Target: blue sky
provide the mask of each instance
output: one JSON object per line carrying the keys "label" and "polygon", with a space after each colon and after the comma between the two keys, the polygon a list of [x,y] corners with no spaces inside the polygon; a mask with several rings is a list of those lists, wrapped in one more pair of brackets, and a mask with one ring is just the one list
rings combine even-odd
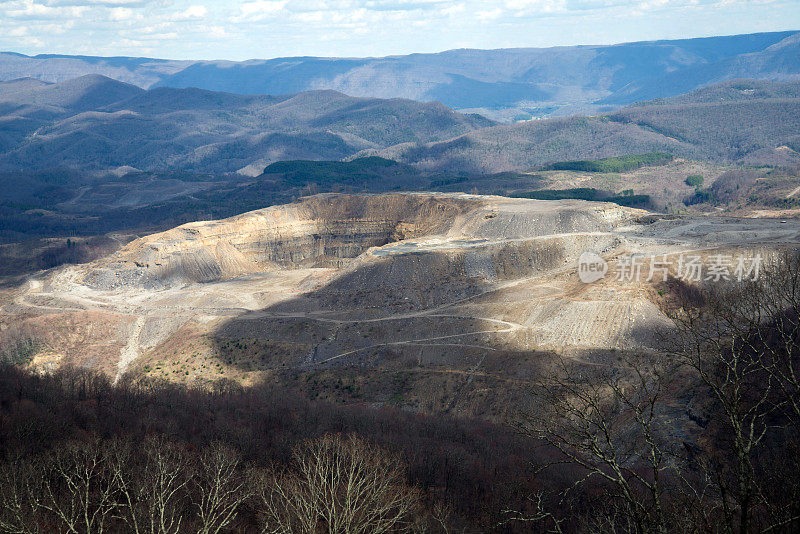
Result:
{"label": "blue sky", "polygon": [[498,0],[494,1],[386,0],[97,0],[0,0],[0,49],[30,54],[47,53],[146,56],[180,59],[242,59],[305,55],[330,56],[379,56],[463,48],[538,47],[581,44],[608,44],[617,42],[800,29],[800,0]]}

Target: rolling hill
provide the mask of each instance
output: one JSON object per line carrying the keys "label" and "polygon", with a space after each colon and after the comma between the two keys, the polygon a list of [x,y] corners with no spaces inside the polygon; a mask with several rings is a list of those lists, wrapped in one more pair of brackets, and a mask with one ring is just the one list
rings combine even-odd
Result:
{"label": "rolling hill", "polygon": [[59,82],[85,74],[101,74],[142,87],[198,88],[240,94],[288,94],[329,88],[353,96],[385,98],[406,98],[421,101],[437,100],[452,108],[480,110],[504,118],[561,115],[596,109],[604,105],[620,106],[643,100],[677,95],[714,83],[736,78],[795,80],[800,76],[800,35],[795,31],[730,36],[630,43],[607,46],[584,46],[487,50],[461,49],[438,53],[372,58],[340,58],[296,57],[243,61],[173,61],[143,58],[114,58],[0,53],[0,80],[27,77]]}
{"label": "rolling hill", "polygon": [[234,173],[257,177],[271,163],[289,160],[341,160],[376,155],[410,165],[419,171],[479,174],[529,169],[554,162],[656,152],[716,162],[780,165],[800,163],[800,83],[733,79],[683,95],[638,103],[607,114],[592,116],[574,116],[501,125],[479,115],[458,113],[437,102],[423,103],[401,99],[354,98],[331,90],[310,91],[288,95],[243,95],[192,88],[181,89],[162,87],[146,90],[96,74],[54,84],[28,79],[0,83],[0,171],[35,171],[58,167],[85,170],[126,169],[153,172]]}
{"label": "rolling hill", "polygon": [[558,161],[599,158],[658,151],[681,156],[720,162],[745,162],[749,164],[795,164],[800,161],[796,152],[800,139],[797,133],[800,128],[800,83],[735,80],[713,86],[679,97],[642,103],[600,116],[579,116],[484,128],[447,141],[418,145],[399,145],[382,150],[363,152],[390,158],[431,171],[483,173],[527,169]]}
{"label": "rolling hill", "polygon": [[283,96],[239,95],[196,89],[156,88],[148,91],[98,75],[89,75],[53,85],[29,79],[0,83],[0,169],[9,171],[68,167],[84,169],[111,169],[124,166],[142,170],[186,170],[223,173],[240,171],[257,176],[271,162],[292,159],[315,159],[338,160],[369,148],[382,148],[401,143],[424,143],[445,140],[493,123],[480,116],[459,114],[439,103],[422,103],[398,99],[387,100],[350,97],[334,91],[315,91]]}

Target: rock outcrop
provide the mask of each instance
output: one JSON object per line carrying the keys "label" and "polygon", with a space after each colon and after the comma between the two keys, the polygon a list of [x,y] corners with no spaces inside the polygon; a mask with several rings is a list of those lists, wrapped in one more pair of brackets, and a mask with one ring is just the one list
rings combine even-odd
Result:
{"label": "rock outcrop", "polygon": [[[509,274],[528,267],[541,269],[580,253],[576,248],[592,245],[597,233],[608,232],[618,224],[636,215],[637,211],[600,203],[531,201],[466,195],[421,193],[388,195],[320,195],[303,199],[293,204],[267,208],[220,221],[191,223],[134,241],[117,253],[91,266],[82,280],[90,288],[110,290],[139,287],[154,289],[204,282],[227,280],[243,275],[282,269],[317,267],[343,267],[353,259],[376,247],[370,257],[463,251],[462,270],[468,275],[474,268],[466,264],[489,260],[492,272]],[[577,234],[573,238],[541,241],[544,237]],[[524,240],[541,240],[523,245]]]}

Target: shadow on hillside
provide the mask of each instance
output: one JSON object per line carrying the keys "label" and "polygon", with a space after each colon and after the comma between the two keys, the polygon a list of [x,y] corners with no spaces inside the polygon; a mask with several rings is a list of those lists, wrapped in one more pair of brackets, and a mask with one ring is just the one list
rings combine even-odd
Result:
{"label": "shadow on hillside", "polygon": [[[243,314],[220,325],[212,336],[217,354],[224,363],[246,373],[267,371],[273,380],[312,399],[372,405],[389,405],[424,413],[449,413],[506,422],[512,411],[531,405],[531,389],[556,365],[557,355],[534,348],[536,343],[528,343],[526,331],[513,323],[499,320],[480,303],[500,289],[487,277],[466,277],[462,266],[458,267],[445,255],[436,255],[432,264],[424,254],[405,254],[394,259],[357,265],[319,288],[264,309]],[[591,373],[619,365],[623,353],[611,350],[571,350],[567,357],[571,365]],[[633,340],[650,340],[654,333],[643,329],[633,331]]]}

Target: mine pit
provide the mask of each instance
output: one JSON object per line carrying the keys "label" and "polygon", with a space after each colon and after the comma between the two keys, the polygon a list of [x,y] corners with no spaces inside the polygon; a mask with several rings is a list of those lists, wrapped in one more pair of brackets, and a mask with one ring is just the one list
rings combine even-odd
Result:
{"label": "mine pit", "polygon": [[[351,367],[412,369],[420,378],[481,367],[503,369],[498,362],[536,351],[554,351],[581,359],[585,351],[648,351],[654,341],[643,333],[663,326],[665,319],[650,296],[658,293],[647,283],[621,283],[610,273],[595,284],[581,284],[576,275],[578,256],[590,250],[614,264],[622,255],[721,251],[732,254],[799,241],[799,224],[706,217],[660,217],[609,203],[578,201],[545,201],[459,194],[407,193],[376,195],[323,194],[221,220],[191,223],[132,241],[116,253],[87,264],[66,266],[33,277],[4,309],[15,329],[48,337],[36,362],[89,366],[119,380],[124,374],[156,376],[170,380],[213,380],[223,377],[246,383],[279,373],[303,373]],[[84,346],[93,346],[91,359],[80,355]],[[511,380],[511,376],[497,370],[495,380]],[[526,358],[508,368],[518,374]],[[172,370],[168,361],[184,362]]]}

